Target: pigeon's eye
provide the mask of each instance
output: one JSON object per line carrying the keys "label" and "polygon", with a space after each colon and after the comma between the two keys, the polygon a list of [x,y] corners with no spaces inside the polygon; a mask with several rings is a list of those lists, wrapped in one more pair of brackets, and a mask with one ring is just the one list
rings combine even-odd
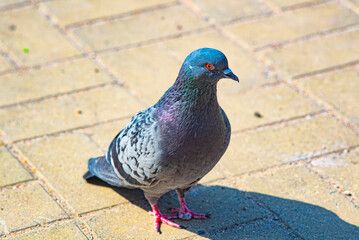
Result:
{"label": "pigeon's eye", "polygon": [[213,70],[213,65],[212,65],[208,63],[206,64],[206,68],[211,70],[212,68]]}

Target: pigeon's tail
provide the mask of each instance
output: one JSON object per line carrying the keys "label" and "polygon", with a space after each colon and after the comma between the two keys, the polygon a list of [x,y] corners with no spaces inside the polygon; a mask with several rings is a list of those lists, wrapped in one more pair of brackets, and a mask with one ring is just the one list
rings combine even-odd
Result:
{"label": "pigeon's tail", "polygon": [[106,182],[111,185],[116,186],[122,186],[123,179],[122,181],[116,174],[113,169],[112,165],[109,164],[106,160],[104,156],[99,156],[101,157],[94,158],[90,158],[88,162],[88,166],[89,172],[85,173],[83,177],[84,179],[88,179],[95,176]]}
{"label": "pigeon's tail", "polygon": [[96,177],[89,171],[87,171],[83,176],[84,179],[87,180],[93,177]]}

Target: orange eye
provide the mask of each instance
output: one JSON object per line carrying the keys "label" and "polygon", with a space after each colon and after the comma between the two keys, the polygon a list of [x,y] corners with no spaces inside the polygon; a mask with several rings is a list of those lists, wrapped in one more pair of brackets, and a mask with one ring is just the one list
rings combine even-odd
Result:
{"label": "orange eye", "polygon": [[206,66],[206,68],[211,70],[212,68],[213,70],[213,66],[211,64],[207,63]]}

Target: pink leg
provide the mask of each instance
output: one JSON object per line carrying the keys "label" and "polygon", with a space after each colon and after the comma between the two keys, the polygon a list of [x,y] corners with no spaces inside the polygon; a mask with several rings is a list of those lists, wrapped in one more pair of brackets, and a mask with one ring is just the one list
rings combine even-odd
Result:
{"label": "pink leg", "polygon": [[154,216],[154,226],[156,231],[159,232],[160,232],[160,223],[164,223],[170,226],[178,228],[184,228],[184,227],[178,224],[168,220],[169,219],[174,218],[178,218],[177,214],[161,214],[159,211],[157,204],[151,205],[152,208],[153,209],[149,211],[150,214]]}
{"label": "pink leg", "polygon": [[178,212],[178,217],[181,219],[188,220],[192,218],[202,219],[206,218],[206,215],[204,214],[199,214],[192,212],[194,211],[189,210],[186,204],[184,196],[182,199],[179,194],[178,196],[180,203],[180,208],[172,208],[172,212]]}

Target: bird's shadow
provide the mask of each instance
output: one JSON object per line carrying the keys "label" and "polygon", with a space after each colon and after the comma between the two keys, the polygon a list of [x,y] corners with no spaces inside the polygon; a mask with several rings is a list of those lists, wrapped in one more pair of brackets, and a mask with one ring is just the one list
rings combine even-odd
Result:
{"label": "bird's shadow", "polygon": [[[198,185],[191,188],[186,197],[187,202],[190,209],[196,212],[210,214],[210,219],[193,219],[189,221],[173,219],[173,221],[178,223],[186,227],[186,231],[190,231],[208,239],[319,239],[359,239],[359,227],[342,220],[334,213],[324,208],[304,202],[277,197],[255,192],[245,192],[233,188],[221,186],[210,186]],[[132,203],[146,211],[150,210],[150,206],[144,196],[142,190],[113,187],[97,178],[90,178],[87,182],[95,185],[112,188],[113,190]],[[161,197],[158,202],[161,213],[169,213],[169,209],[179,206],[175,191],[170,191]]]}

